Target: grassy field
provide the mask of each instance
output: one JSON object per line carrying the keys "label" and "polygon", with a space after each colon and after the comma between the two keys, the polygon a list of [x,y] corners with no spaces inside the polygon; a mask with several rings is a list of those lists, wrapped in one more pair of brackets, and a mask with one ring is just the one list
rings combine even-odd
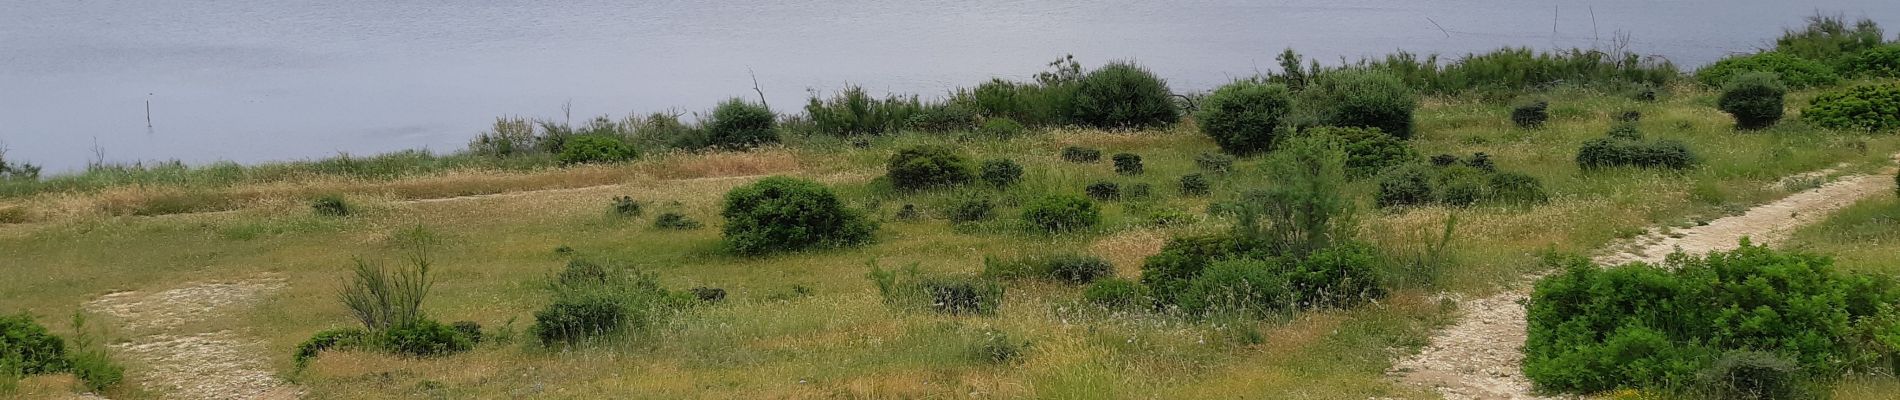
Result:
{"label": "grassy field", "polygon": [[[865,277],[873,264],[946,272],[979,272],[985,257],[1076,251],[1108,259],[1121,277],[1138,277],[1140,263],[1172,235],[1223,230],[1234,221],[1204,212],[1208,205],[1269,181],[1254,159],[1242,159],[1237,172],[1215,177],[1212,197],[1183,197],[1174,190],[1175,178],[1196,170],[1194,156],[1218,149],[1189,122],[1164,130],[1119,133],[1058,129],[1002,141],[960,141],[948,135],[902,134],[879,137],[864,147],[824,138],[743,153],[668,154],[619,165],[525,171],[459,170],[387,179],[318,178],[186,187],[145,185],[24,196],[0,201],[0,208],[19,208],[30,223],[0,225],[0,248],[13,278],[0,282],[0,310],[25,310],[47,321],[62,321],[91,299],[120,290],[157,291],[197,282],[280,277],[289,287],[233,314],[183,328],[194,333],[231,329],[263,340],[276,374],[305,388],[310,398],[487,398],[518,396],[561,398],[883,398],[1433,398],[1429,392],[1397,385],[1382,376],[1393,360],[1422,346],[1433,328],[1450,320],[1451,298],[1487,294],[1540,267],[1543,253],[1586,253],[1651,226],[1683,226],[1726,215],[1810,186],[1813,182],[1777,183],[1782,176],[1845,164],[1840,173],[1879,169],[1900,146],[1900,138],[1808,128],[1793,119],[1769,131],[1737,133],[1705,89],[1677,87],[1655,103],[1576,88],[1552,92],[1552,122],[1537,131],[1514,128],[1506,105],[1457,97],[1429,97],[1418,113],[1419,133],[1412,143],[1423,155],[1489,153],[1501,169],[1537,176],[1552,194],[1550,203],[1531,207],[1415,208],[1391,213],[1371,205],[1371,181],[1356,181],[1363,236],[1383,248],[1417,246],[1456,215],[1452,264],[1434,283],[1404,283],[1388,298],[1355,309],[1310,312],[1262,321],[1199,322],[1164,314],[1107,311],[1083,303],[1075,286],[1038,282],[1011,282],[1001,311],[992,316],[950,316],[888,308]],[[433,295],[425,307],[437,320],[473,320],[492,329],[522,333],[548,299],[545,282],[572,257],[617,260],[656,274],[667,288],[720,287],[731,295],[721,304],[694,308],[646,332],[568,350],[548,349],[526,338],[444,358],[414,359],[364,352],[326,353],[305,370],[294,373],[290,350],[317,330],[355,325],[335,296],[355,257],[388,260],[391,232],[419,225],[442,236]],[[802,175],[828,184],[883,225],[873,246],[762,257],[736,257],[719,251],[719,203],[725,191],[768,174]],[[952,144],[974,159],[1011,158],[1025,165],[1025,184],[1005,191],[970,189],[915,193],[893,192],[882,178],[884,162],[896,148],[922,143]],[[1626,169],[1584,173],[1573,162],[1577,146],[1608,131],[1613,114],[1639,110],[1645,135],[1683,140],[1703,156],[1703,166],[1686,172]],[[1803,246],[1834,255],[1850,268],[1894,273],[1894,201],[1884,200],[1857,207],[1801,235]],[[1156,200],[1107,203],[1100,228],[1064,234],[1029,233],[1014,217],[1021,202],[1051,192],[1077,193],[1096,180],[1152,184]],[[1071,144],[1142,155],[1147,173],[1118,177],[1108,163],[1064,163],[1057,153]],[[936,217],[954,199],[976,195],[995,197],[1001,207],[995,220],[955,226]],[[998,365],[971,352],[996,331],[1030,343],[1022,360]],[[180,203],[219,202],[218,213],[142,216],[115,207],[140,207],[181,197]],[[363,211],[347,217],[315,216],[302,199],[318,193],[343,193]],[[708,226],[685,232],[654,229],[650,220],[659,211],[680,211]],[[1869,398],[1899,384],[1884,378],[1850,380],[1841,394]],[[614,217],[609,198],[630,195],[650,206],[645,218]],[[440,201],[413,200],[539,189],[569,189]],[[903,204],[913,204],[930,217],[910,222],[894,217]],[[1155,224],[1156,209],[1191,215],[1184,223]],[[119,399],[156,395],[129,388],[107,393]],[[1788,101],[1796,109],[1814,92],[1797,92]],[[130,360],[131,383],[148,366]]]}

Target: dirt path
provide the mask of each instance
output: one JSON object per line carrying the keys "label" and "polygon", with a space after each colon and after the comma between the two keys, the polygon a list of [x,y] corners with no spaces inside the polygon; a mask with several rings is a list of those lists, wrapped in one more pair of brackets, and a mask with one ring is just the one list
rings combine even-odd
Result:
{"label": "dirt path", "polygon": [[236,282],[202,282],[149,294],[134,291],[108,294],[85,304],[85,309],[117,320],[122,333],[130,337],[129,341],[111,345],[120,354],[129,357],[134,367],[131,381],[140,382],[147,388],[177,399],[295,399],[301,390],[273,376],[267,350],[262,342],[230,330],[194,332],[193,325],[246,307],[288,286],[282,277],[266,276]]}
{"label": "dirt path", "polygon": [[[1542,276],[1533,276],[1494,296],[1459,302],[1461,319],[1438,333],[1418,355],[1396,363],[1390,373],[1405,383],[1435,389],[1447,399],[1545,399],[1532,394],[1530,382],[1521,374],[1522,346],[1526,337],[1526,304],[1533,281]],[[1827,215],[1869,196],[1891,192],[1893,181],[1890,175],[1853,175],[1751,209],[1741,215],[1722,218],[1701,226],[1664,233],[1652,229],[1650,233],[1609,248],[1609,252],[1592,259],[1600,265],[1613,265],[1635,261],[1658,262],[1678,249],[1691,254],[1734,248],[1743,236],[1758,244],[1777,244],[1787,239],[1796,228],[1819,221]]]}

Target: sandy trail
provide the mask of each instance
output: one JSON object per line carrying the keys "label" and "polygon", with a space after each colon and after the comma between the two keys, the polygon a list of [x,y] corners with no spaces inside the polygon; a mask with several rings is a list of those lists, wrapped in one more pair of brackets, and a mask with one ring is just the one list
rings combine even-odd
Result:
{"label": "sandy trail", "polygon": [[[1521,374],[1522,346],[1526,338],[1526,304],[1536,275],[1516,283],[1504,292],[1487,297],[1459,302],[1460,320],[1434,335],[1430,343],[1418,354],[1395,364],[1390,373],[1403,383],[1432,388],[1450,400],[1477,399],[1546,399],[1532,393],[1532,384]],[[1592,258],[1598,265],[1613,265],[1636,261],[1656,263],[1677,250],[1693,254],[1734,248],[1744,236],[1758,244],[1777,244],[1787,239],[1795,229],[1819,221],[1827,215],[1867,197],[1892,191],[1893,181],[1891,175],[1853,175],[1748,210],[1744,214],[1718,219],[1707,224],[1665,234],[1652,229],[1650,233],[1610,247],[1609,252]]]}
{"label": "sandy trail", "polygon": [[120,323],[120,328],[131,340],[110,346],[119,354],[134,359],[133,381],[141,383],[148,389],[164,393],[166,398],[189,399],[295,399],[301,390],[275,377],[268,361],[269,352],[261,341],[233,331],[192,332],[189,325],[243,309],[286,287],[288,283],[281,277],[265,276],[234,282],[202,282],[149,294],[135,291],[108,294],[85,304],[88,311],[108,316]]}

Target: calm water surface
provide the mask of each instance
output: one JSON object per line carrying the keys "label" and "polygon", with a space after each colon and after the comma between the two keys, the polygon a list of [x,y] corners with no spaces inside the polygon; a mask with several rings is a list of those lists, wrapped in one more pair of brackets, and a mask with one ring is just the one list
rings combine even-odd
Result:
{"label": "calm water surface", "polygon": [[727,96],[753,96],[750,73],[755,73],[774,108],[795,111],[811,89],[830,90],[852,82],[873,91],[933,95],[995,77],[1025,79],[1056,57],[1070,52],[1089,67],[1114,59],[1134,59],[1168,79],[1177,90],[1202,90],[1274,66],[1273,55],[1287,46],[1323,61],[1381,55],[1397,49],[1458,54],[1509,45],[1540,48],[1607,47],[1620,32],[1631,37],[1630,49],[1692,66],[1767,45],[1783,29],[1818,11],[1873,18],[1884,26],[1900,28],[1900,0],[1737,0],[1559,1],[1496,0],[1318,1],[860,1],[434,1],[334,0],[325,2],[172,0],[164,1],[0,0],[0,143],[11,149],[7,158],[30,160],[60,171],[82,167],[97,143],[109,161],[180,159],[195,163],[223,160],[250,162],[412,149],[457,150],[498,115],[562,118],[562,104],[570,102],[575,121],[593,115],[668,110],[701,111]]}

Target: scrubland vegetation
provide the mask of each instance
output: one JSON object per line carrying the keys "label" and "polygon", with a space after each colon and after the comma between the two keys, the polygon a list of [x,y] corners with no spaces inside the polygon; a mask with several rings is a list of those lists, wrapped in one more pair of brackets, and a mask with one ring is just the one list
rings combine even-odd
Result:
{"label": "scrubland vegetation", "polygon": [[[258,338],[275,375],[323,398],[678,397],[1397,398],[1433,397],[1429,388],[1407,387],[1384,378],[1393,361],[1425,344],[1433,329],[1455,318],[1455,295],[1483,295],[1534,271],[1554,274],[1536,285],[1524,373],[1548,394],[1874,398],[1893,387],[1899,320],[1892,280],[1892,200],[1857,206],[1800,235],[1792,251],[1745,245],[1740,250],[1672,258],[1666,265],[1591,266],[1577,257],[1647,229],[1697,225],[1804,188],[1780,183],[1783,176],[1838,166],[1837,173],[1875,172],[1900,148],[1896,46],[1872,26],[1820,17],[1761,54],[1738,55],[1688,74],[1664,60],[1619,51],[1506,49],[1444,61],[1405,53],[1332,67],[1281,54],[1281,70],[1199,93],[1186,93],[1130,61],[1089,68],[1066,56],[1032,80],[984,82],[940,99],[873,95],[855,87],[814,95],[801,111],[733,99],[684,121],[679,114],[600,118],[579,125],[503,117],[471,142],[468,151],[442,156],[416,152],[253,166],[99,166],[72,175],[39,176],[37,167],[0,159],[0,242],[20,278],[0,283],[8,308],[29,314],[0,320],[4,391],[29,393],[75,375],[90,389],[125,398],[153,394],[122,382],[96,338],[65,350],[57,336],[97,338],[84,324],[42,327],[32,316],[72,315],[77,305],[115,290],[159,290],[183,284],[271,274],[291,283],[241,312],[186,327],[236,331]],[[130,360],[124,381],[137,382],[152,360]]]}

